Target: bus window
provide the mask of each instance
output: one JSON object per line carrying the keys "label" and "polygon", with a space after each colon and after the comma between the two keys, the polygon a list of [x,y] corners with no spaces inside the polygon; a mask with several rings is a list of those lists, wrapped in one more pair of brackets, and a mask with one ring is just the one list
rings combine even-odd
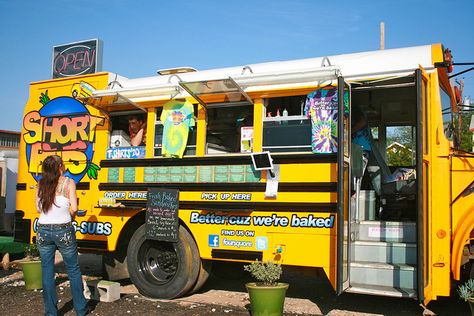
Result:
{"label": "bus window", "polygon": [[450,96],[440,87],[444,131],[446,136],[453,144],[454,148],[469,152],[473,152],[474,142],[470,130],[470,126],[472,111],[469,106],[462,106],[458,105],[456,113],[451,110]]}
{"label": "bus window", "polygon": [[128,124],[128,115],[131,113],[111,113],[110,121],[111,123],[111,130],[109,143],[109,147],[113,148],[118,147],[126,147],[131,146],[130,141],[129,131]]}
{"label": "bus window", "polygon": [[299,96],[281,97],[266,99],[266,116],[263,123],[263,150],[267,150],[271,152],[311,152],[311,121],[304,114],[306,95]]}
{"label": "bus window", "polygon": [[453,140],[453,123],[452,114],[451,103],[449,95],[440,87],[441,104],[442,108],[443,118],[443,124],[445,136],[451,141]]}
{"label": "bus window", "polygon": [[386,126],[387,138],[387,143],[386,152],[387,162],[388,166],[407,167],[411,167],[415,165],[415,151],[416,147],[415,140],[415,126]]}
{"label": "bus window", "polygon": [[[156,118],[154,132],[154,156],[157,157],[162,156],[162,152],[163,130],[163,123],[160,118],[163,108],[159,107],[160,108],[156,108]],[[196,155],[196,125],[189,131],[187,144],[183,156],[192,155]],[[194,113],[197,113],[197,106],[195,103],[194,108]]]}
{"label": "bus window", "polygon": [[242,127],[253,127],[253,108],[250,104],[243,106],[238,106],[214,108],[211,107],[207,109],[207,137],[206,141],[207,147],[206,154],[212,154],[237,153],[241,152],[241,135]]}

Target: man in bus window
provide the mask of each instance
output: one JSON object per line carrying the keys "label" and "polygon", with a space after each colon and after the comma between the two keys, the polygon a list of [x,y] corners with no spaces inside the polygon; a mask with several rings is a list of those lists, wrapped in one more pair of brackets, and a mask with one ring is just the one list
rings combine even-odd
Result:
{"label": "man in bus window", "polygon": [[132,146],[144,146],[146,142],[146,124],[145,120],[143,116],[137,115],[130,115],[128,118],[129,128],[129,132]]}

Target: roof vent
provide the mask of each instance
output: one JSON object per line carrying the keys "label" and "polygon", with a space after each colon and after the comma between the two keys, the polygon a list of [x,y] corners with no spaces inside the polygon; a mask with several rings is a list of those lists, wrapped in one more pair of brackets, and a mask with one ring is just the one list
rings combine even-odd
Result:
{"label": "roof vent", "polygon": [[198,70],[192,67],[178,67],[176,68],[161,69],[157,70],[157,74],[162,75],[168,75],[186,73],[191,72],[195,72]]}

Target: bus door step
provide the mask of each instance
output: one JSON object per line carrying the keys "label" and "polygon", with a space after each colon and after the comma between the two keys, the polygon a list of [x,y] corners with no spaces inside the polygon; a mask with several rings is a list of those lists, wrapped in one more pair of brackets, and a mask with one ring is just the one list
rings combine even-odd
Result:
{"label": "bus door step", "polygon": [[360,284],[354,283],[345,291],[351,293],[363,294],[384,296],[397,297],[411,298],[416,299],[417,297],[416,290],[412,289],[398,288],[386,286],[374,285]]}

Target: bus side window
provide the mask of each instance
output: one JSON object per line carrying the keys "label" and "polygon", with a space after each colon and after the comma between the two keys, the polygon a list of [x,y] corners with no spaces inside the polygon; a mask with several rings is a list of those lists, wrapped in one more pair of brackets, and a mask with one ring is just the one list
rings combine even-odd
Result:
{"label": "bus side window", "polygon": [[[152,139],[150,136],[149,141],[154,141],[154,157],[161,157],[162,155],[163,132],[164,128],[163,123],[160,119],[163,109],[161,106],[156,109],[156,119],[154,129],[154,136]],[[196,155],[196,144],[197,130],[197,126],[195,126],[189,131],[188,138],[186,147],[184,151],[184,156],[191,155]],[[194,113],[197,114],[197,104],[194,104]]]}
{"label": "bus side window", "polygon": [[113,148],[118,147],[126,147],[131,146],[130,141],[130,137],[128,131],[128,120],[127,115],[115,115],[112,113],[110,118],[111,124],[111,131],[110,136],[109,147]]}
{"label": "bus side window", "polygon": [[266,108],[266,113],[263,124],[263,150],[274,152],[306,152],[311,151],[311,121],[304,113],[306,94],[297,96],[270,98],[265,100]]}
{"label": "bus side window", "polygon": [[[207,108],[207,124],[206,154],[238,153],[242,151],[246,152],[251,150],[249,147],[251,143],[242,145],[242,129],[246,135],[245,127],[249,128],[253,127],[253,108],[250,104],[249,105],[241,106],[214,108]],[[248,139],[247,135],[243,137]]]}

